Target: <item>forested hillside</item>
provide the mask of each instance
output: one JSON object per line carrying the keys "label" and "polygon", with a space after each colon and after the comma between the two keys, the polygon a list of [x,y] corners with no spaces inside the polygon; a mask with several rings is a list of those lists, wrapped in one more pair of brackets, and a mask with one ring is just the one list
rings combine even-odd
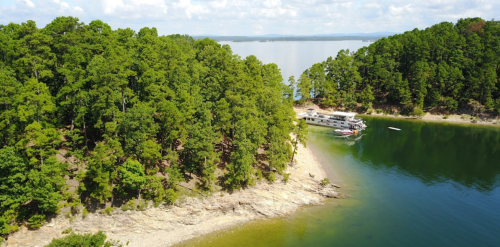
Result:
{"label": "forested hillside", "polygon": [[[381,39],[370,45],[351,53],[347,50],[340,51],[335,58],[330,57],[326,61],[315,64],[301,75],[296,85],[302,99],[306,100],[311,97],[320,98],[320,104],[326,106],[343,107],[353,110],[360,102],[364,109],[370,109],[373,103],[395,105],[404,113],[412,112],[414,108],[423,109],[436,109],[440,111],[453,112],[460,110],[500,112],[500,21],[485,21],[479,18],[460,19],[456,24],[444,22],[423,30],[415,30]],[[295,84],[295,78],[291,78],[291,82]]]}
{"label": "forested hillside", "polygon": [[[209,39],[194,41],[191,37],[179,35],[159,36],[155,28],[143,28],[138,33],[130,29],[112,30],[109,25],[97,20],[87,25],[72,17],[59,17],[42,29],[33,22],[0,25],[0,235],[4,236],[18,229],[18,224],[25,222],[32,228],[37,228],[49,216],[58,212],[62,206],[68,206],[77,211],[81,204],[117,202],[135,198],[171,203],[176,199],[176,183],[196,178],[200,190],[210,190],[216,185],[230,190],[251,184],[263,174],[272,180],[275,172],[282,173],[292,154],[290,133],[295,129],[290,88],[284,85],[279,68],[274,64],[262,64],[254,55],[243,59],[233,54],[228,44],[223,46]],[[73,192],[68,185],[69,180],[79,181],[79,185]]]}

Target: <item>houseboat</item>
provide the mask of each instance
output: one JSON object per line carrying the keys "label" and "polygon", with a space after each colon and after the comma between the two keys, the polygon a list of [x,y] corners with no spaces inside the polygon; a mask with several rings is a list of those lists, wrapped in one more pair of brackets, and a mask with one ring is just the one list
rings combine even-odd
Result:
{"label": "houseboat", "polygon": [[357,130],[359,131],[363,130],[367,127],[362,119],[358,118],[355,118],[356,113],[341,112],[337,111],[330,114],[319,114],[313,109],[309,109],[307,113],[303,113],[299,114],[299,118],[304,120],[309,124],[341,129]]}

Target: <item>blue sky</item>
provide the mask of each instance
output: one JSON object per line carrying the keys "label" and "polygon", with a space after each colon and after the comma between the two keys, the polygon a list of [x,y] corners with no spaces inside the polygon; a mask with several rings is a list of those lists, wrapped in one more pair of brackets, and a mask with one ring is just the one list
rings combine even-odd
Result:
{"label": "blue sky", "polygon": [[0,24],[19,23],[34,20],[39,27],[43,27],[58,16],[75,16],[85,23],[99,19],[109,24],[113,29],[130,27],[136,31],[145,26],[156,27],[161,35],[176,33],[194,35],[204,34],[225,35],[291,34],[296,35],[342,33],[365,33],[385,31],[402,32],[416,28],[422,29],[443,21],[456,22],[459,18],[472,17],[480,17],[486,20],[500,19],[500,0],[330,0],[208,0],[0,0]]}

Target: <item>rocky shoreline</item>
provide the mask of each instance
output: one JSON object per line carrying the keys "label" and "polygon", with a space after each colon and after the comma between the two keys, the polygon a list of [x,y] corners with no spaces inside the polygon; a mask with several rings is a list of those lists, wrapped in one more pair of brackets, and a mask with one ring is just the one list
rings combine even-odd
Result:
{"label": "rocky shoreline", "polygon": [[316,159],[310,149],[301,146],[298,150],[294,166],[289,167],[287,171],[290,175],[288,183],[281,181],[270,183],[266,181],[258,182],[255,186],[242,190],[236,191],[231,194],[224,192],[217,192],[206,198],[197,198],[189,197],[182,199],[170,206],[161,206],[140,211],[124,211],[117,209],[109,215],[96,213],[87,215],[84,219],[82,214],[70,218],[60,215],[44,225],[41,229],[33,231],[23,227],[17,232],[11,235],[4,245],[19,247],[30,246],[43,246],[47,244],[54,238],[63,237],[62,231],[71,228],[76,233],[94,233],[98,231],[104,231],[111,240],[118,241],[125,246],[169,246],[216,231],[242,224],[249,221],[261,218],[278,217],[289,214],[304,206],[321,204],[327,198],[335,198],[340,196],[335,185],[322,186],[320,181],[327,176],[321,165]]}
{"label": "rocky shoreline", "polygon": [[[454,114],[450,115],[445,115],[426,113],[425,115],[415,120],[431,122],[439,122],[457,124],[466,124],[488,126],[493,126],[500,127],[500,118],[486,117],[480,117],[472,119],[469,115],[458,115]],[[373,114],[360,114],[363,115],[378,117],[399,118],[406,119],[415,119],[414,117],[410,117],[406,116],[398,115],[371,113]]]}
{"label": "rocky shoreline", "polygon": [[[419,121],[438,122],[458,124],[466,124],[488,126],[493,126],[500,127],[500,117],[483,116],[481,117],[472,117],[469,115],[462,115],[452,114],[448,115],[436,114],[432,114],[428,112],[423,116],[418,118],[401,115],[388,114],[372,112],[371,114],[365,113],[360,113],[359,115],[363,115],[377,117],[397,118],[402,119],[414,119]],[[299,113],[303,113],[308,111],[308,109],[314,109],[320,113],[330,113],[334,111],[333,109],[321,109],[318,105],[312,104],[307,105],[294,107],[295,112]]]}

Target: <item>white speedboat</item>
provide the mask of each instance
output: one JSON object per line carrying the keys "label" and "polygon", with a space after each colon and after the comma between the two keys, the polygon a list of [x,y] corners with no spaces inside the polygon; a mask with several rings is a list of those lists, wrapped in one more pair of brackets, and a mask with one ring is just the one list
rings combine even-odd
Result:
{"label": "white speedboat", "polygon": [[313,109],[309,109],[308,113],[303,113],[299,114],[299,118],[304,119],[309,124],[317,125],[322,126],[341,129],[356,130],[360,131],[365,129],[367,127],[362,119],[353,117],[357,114],[355,113],[341,112],[337,111],[330,114],[319,114]]}
{"label": "white speedboat", "polygon": [[357,134],[358,131],[357,130],[343,129],[338,129],[334,131],[336,132],[336,133],[340,135],[348,135]]}

